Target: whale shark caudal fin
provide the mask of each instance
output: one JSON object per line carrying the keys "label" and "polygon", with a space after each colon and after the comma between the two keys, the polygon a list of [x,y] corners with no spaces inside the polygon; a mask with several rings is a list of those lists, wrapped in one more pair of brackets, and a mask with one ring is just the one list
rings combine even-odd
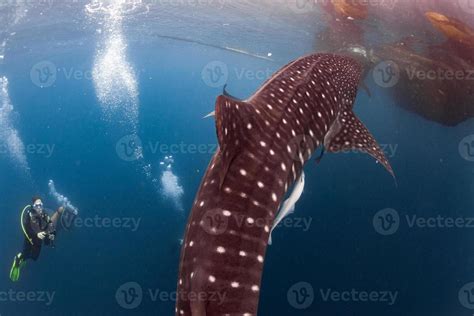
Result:
{"label": "whale shark caudal fin", "polygon": [[395,180],[396,181],[395,175],[393,170],[377,142],[361,121],[355,116],[351,109],[347,109],[340,112],[340,114],[324,139],[324,146],[328,152],[336,153],[349,150],[356,150],[367,153],[376,159],[378,163],[382,164]]}

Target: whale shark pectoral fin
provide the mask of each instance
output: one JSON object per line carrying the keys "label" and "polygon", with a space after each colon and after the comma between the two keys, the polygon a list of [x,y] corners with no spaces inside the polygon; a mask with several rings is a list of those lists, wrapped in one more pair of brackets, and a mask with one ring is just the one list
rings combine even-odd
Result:
{"label": "whale shark pectoral fin", "polygon": [[395,180],[395,175],[391,166],[377,142],[369,131],[359,119],[355,115],[351,110],[341,111],[341,113],[324,140],[326,149],[330,152],[335,153],[348,150],[356,150],[367,153],[376,159],[378,163],[382,164]]}
{"label": "whale shark pectoral fin", "polygon": [[204,119],[215,116],[215,111],[213,111],[211,112],[202,118]]}
{"label": "whale shark pectoral fin", "polygon": [[220,185],[223,185],[227,173],[232,162],[242,150],[254,134],[257,136],[262,129],[262,123],[256,116],[253,106],[243,101],[239,101],[229,97],[221,95],[217,98],[215,110],[216,122],[216,129],[219,145],[220,160],[221,166],[219,169]]}

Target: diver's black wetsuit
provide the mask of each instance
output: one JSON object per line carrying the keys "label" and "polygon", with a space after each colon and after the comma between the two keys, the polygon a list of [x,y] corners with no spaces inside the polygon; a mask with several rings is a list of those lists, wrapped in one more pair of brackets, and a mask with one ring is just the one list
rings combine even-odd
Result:
{"label": "diver's black wetsuit", "polygon": [[[24,245],[21,257],[24,260],[31,259],[35,261],[37,260],[40,254],[43,242],[48,246],[53,246],[53,240],[49,237],[52,235],[56,236],[56,227],[60,214],[56,211],[51,217],[44,211],[40,214],[34,210],[31,206],[28,206],[23,214],[22,223],[26,234],[24,242]],[[46,232],[47,236],[42,240],[36,236],[41,232]]]}

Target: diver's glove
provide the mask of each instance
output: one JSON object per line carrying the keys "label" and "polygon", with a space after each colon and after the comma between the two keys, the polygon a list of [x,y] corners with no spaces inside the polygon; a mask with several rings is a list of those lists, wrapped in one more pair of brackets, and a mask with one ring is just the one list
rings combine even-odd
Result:
{"label": "diver's glove", "polygon": [[47,233],[45,232],[39,232],[37,235],[37,237],[41,240],[43,240],[47,235]]}

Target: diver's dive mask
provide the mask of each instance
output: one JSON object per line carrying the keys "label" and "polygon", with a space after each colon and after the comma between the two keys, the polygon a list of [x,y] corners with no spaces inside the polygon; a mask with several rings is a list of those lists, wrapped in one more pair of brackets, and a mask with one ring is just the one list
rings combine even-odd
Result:
{"label": "diver's dive mask", "polygon": [[43,208],[43,203],[41,202],[35,202],[37,203],[33,204],[33,209],[38,212],[42,212]]}

